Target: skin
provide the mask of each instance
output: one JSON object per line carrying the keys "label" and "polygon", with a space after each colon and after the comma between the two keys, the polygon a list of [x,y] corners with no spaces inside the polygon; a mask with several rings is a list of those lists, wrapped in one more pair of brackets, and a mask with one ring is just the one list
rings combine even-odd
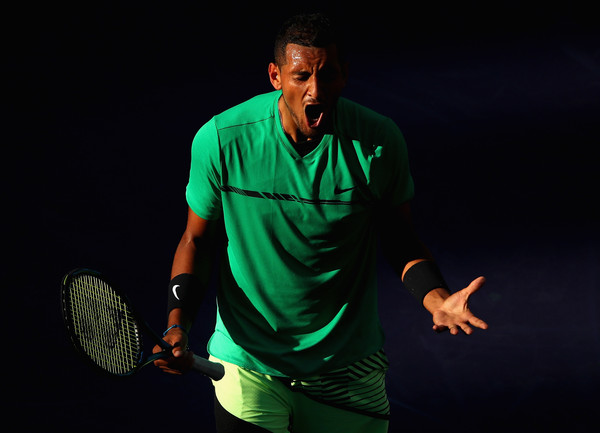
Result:
{"label": "skin", "polygon": [[[307,47],[295,44],[288,44],[286,48],[286,62],[280,65],[270,63],[268,69],[269,78],[275,90],[282,90],[282,96],[278,103],[279,110],[284,131],[292,144],[302,143],[316,145],[325,133],[330,132],[332,127],[332,113],[336,103],[347,81],[347,65],[340,63],[336,46],[332,45],[325,47]],[[307,113],[307,107],[316,108],[315,112],[322,114],[318,121],[315,114],[311,116]]]}
{"label": "skin", "polygon": [[[346,83],[348,74],[347,65],[340,64],[335,46],[311,47],[289,44],[286,48],[286,62],[280,65],[271,62],[268,69],[269,78],[274,88],[283,92],[278,104],[284,132],[300,154],[307,154],[332,127],[332,111]],[[381,223],[385,234],[382,238],[384,253],[392,266],[401,277],[415,264],[424,260],[434,260],[418,237],[412,223],[409,202],[397,207],[385,210]],[[487,329],[488,325],[472,313],[468,305],[469,297],[485,284],[485,277],[478,277],[466,287],[452,294],[442,288],[433,289],[424,298],[422,306],[432,314],[433,330],[437,332],[448,330],[451,335],[457,335],[460,331],[470,335],[474,328]],[[198,271],[199,267],[210,268],[219,225],[219,221],[210,221],[200,218],[190,209],[188,213],[187,225],[174,256],[171,277],[184,273],[208,274]],[[188,339],[186,333],[178,328],[172,328],[163,339],[174,346],[173,357],[155,362],[157,366],[169,373],[180,374],[190,369],[192,354],[186,350]],[[177,323],[189,331],[194,318],[185,316],[181,309],[174,309],[169,314],[167,328]],[[319,107],[318,115],[306,111],[310,105]],[[156,345],[154,353],[162,349]]]}

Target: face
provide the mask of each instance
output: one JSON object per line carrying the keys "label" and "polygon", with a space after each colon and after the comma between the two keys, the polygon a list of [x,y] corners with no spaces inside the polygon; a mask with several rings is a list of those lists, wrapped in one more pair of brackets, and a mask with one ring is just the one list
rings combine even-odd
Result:
{"label": "face", "polygon": [[320,138],[324,134],[331,130],[333,109],[346,83],[347,75],[347,68],[339,62],[337,50],[334,44],[324,47],[307,47],[289,43],[286,48],[286,63],[282,65],[269,64],[269,72],[270,80],[276,90],[282,90],[282,97],[279,102],[279,106],[284,130],[295,142]]}

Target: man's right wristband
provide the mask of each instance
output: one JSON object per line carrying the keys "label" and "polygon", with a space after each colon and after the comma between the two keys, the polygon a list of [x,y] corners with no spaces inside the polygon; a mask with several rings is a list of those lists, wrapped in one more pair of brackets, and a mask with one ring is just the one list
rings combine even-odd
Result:
{"label": "man's right wristband", "polygon": [[169,282],[167,314],[176,308],[181,308],[186,315],[191,319],[195,317],[204,296],[205,290],[199,278],[192,274],[183,273],[176,276]]}
{"label": "man's right wristband", "polygon": [[443,288],[449,291],[448,286],[443,277],[440,270],[434,261],[425,260],[417,263],[412,266],[405,272],[403,280],[404,285],[409,292],[422,304],[425,297],[431,290],[438,288]]}

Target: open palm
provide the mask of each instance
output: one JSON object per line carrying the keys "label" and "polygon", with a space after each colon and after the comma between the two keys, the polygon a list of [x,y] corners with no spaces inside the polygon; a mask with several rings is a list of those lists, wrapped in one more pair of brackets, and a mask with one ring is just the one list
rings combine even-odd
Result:
{"label": "open palm", "polygon": [[487,329],[487,323],[475,316],[470,310],[468,305],[469,297],[483,286],[485,279],[484,277],[479,277],[474,280],[465,288],[453,294],[445,300],[439,308],[433,312],[433,320],[434,324],[433,328],[437,333],[448,329],[452,335],[457,335],[460,329],[467,334],[471,334],[473,331],[472,326],[482,329]]}

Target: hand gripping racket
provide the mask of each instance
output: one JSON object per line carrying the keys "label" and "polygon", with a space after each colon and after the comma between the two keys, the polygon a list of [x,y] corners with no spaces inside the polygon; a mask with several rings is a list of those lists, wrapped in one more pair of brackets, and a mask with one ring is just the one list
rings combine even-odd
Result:
{"label": "hand gripping racket", "polygon": [[[89,269],[79,268],[70,272],[63,278],[61,289],[62,313],[71,341],[79,352],[94,365],[114,375],[121,376],[131,376],[143,367],[159,359],[171,356],[172,346],[159,337],[133,309],[124,293],[114,288],[101,273]],[[220,380],[224,374],[224,366],[193,354],[193,369],[215,380]],[[143,351],[142,340],[142,333],[149,337],[152,341],[162,347],[164,351],[146,356]]]}

